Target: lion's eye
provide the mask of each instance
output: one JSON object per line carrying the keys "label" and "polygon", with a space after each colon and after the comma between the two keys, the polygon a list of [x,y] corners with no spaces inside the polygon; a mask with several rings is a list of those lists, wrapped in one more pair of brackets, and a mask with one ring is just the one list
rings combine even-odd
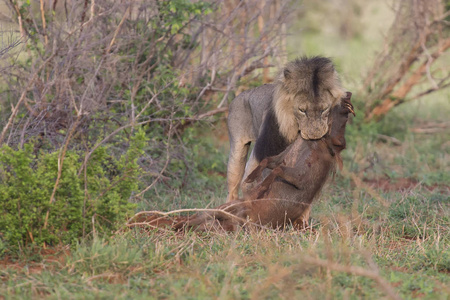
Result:
{"label": "lion's eye", "polygon": [[306,115],[306,110],[299,108],[300,113],[304,115]]}
{"label": "lion's eye", "polygon": [[321,113],[322,115],[328,113],[331,107],[328,107],[328,108],[321,110]]}

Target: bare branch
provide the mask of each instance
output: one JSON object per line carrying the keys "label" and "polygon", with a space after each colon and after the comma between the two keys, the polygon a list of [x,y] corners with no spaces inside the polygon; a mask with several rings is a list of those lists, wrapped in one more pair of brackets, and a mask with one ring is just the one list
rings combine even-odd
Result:
{"label": "bare branch", "polygon": [[2,144],[6,133],[11,125],[14,119],[17,114],[22,103],[26,98],[26,93],[27,95],[28,90],[34,83],[40,71],[53,59],[56,54],[56,53],[47,58],[47,59],[32,75],[28,82],[28,83],[25,89],[22,93],[17,103],[13,109],[11,114],[6,125],[4,127],[0,135],[0,145]]}
{"label": "bare branch", "polygon": [[[432,66],[436,59],[450,48],[448,37],[441,30],[448,30],[448,26],[442,23],[443,18],[447,18],[447,12],[442,14],[444,2],[440,0],[399,0],[395,20],[386,38],[384,51],[379,56],[364,82],[364,88],[366,103],[366,115],[365,120],[379,119],[394,107],[404,102],[412,88],[426,79],[431,87],[428,91],[436,90],[441,88],[432,75]],[[417,61],[421,61],[420,66],[414,69]],[[450,67],[447,63],[442,66],[447,69]]]}

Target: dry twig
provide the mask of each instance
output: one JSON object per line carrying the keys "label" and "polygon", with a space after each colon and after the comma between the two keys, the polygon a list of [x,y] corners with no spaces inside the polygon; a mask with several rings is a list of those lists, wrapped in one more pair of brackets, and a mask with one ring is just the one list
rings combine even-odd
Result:
{"label": "dry twig", "polygon": [[372,279],[377,282],[381,289],[388,295],[390,299],[400,300],[401,298],[395,291],[395,289],[382,277],[376,272],[369,270],[356,266],[348,266],[339,264],[332,261],[306,256],[303,257],[303,261],[310,264],[326,268],[329,270],[348,273],[349,274],[366,277]]}

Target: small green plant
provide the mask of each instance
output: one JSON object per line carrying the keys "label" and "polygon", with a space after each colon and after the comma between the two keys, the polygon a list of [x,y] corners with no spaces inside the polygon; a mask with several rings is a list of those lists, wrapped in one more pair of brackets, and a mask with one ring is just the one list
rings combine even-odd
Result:
{"label": "small green plant", "polygon": [[131,138],[127,152],[117,158],[108,154],[107,147],[99,147],[92,156],[86,168],[86,172],[78,175],[82,162],[80,156],[73,149],[66,152],[59,182],[57,186],[54,201],[50,202],[58,172],[59,152],[50,153],[42,151],[34,154],[34,145],[30,143],[24,145],[23,149],[15,150],[5,144],[1,149],[0,154],[0,223],[1,243],[0,252],[7,245],[10,251],[16,250],[20,247],[32,244],[40,245],[47,244],[54,245],[60,243],[66,244],[75,242],[81,237],[93,231],[109,234],[117,229],[118,224],[133,212],[135,205],[127,201],[137,188],[137,179],[140,169],[137,162],[138,157],[142,154],[146,141],[145,134],[141,129]]}

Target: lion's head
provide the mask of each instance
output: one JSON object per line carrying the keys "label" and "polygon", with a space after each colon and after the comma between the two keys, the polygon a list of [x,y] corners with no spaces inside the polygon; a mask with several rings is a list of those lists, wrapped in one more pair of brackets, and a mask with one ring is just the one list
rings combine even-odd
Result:
{"label": "lion's head", "polygon": [[274,98],[274,108],[281,134],[291,142],[295,139],[300,131],[302,138],[307,140],[314,139],[319,139],[325,135],[328,131],[328,116],[332,107],[344,96],[346,91],[342,87],[338,75],[330,59],[322,57],[313,57],[311,58],[303,58],[297,59],[287,64],[281,73],[276,83],[276,88]]}

